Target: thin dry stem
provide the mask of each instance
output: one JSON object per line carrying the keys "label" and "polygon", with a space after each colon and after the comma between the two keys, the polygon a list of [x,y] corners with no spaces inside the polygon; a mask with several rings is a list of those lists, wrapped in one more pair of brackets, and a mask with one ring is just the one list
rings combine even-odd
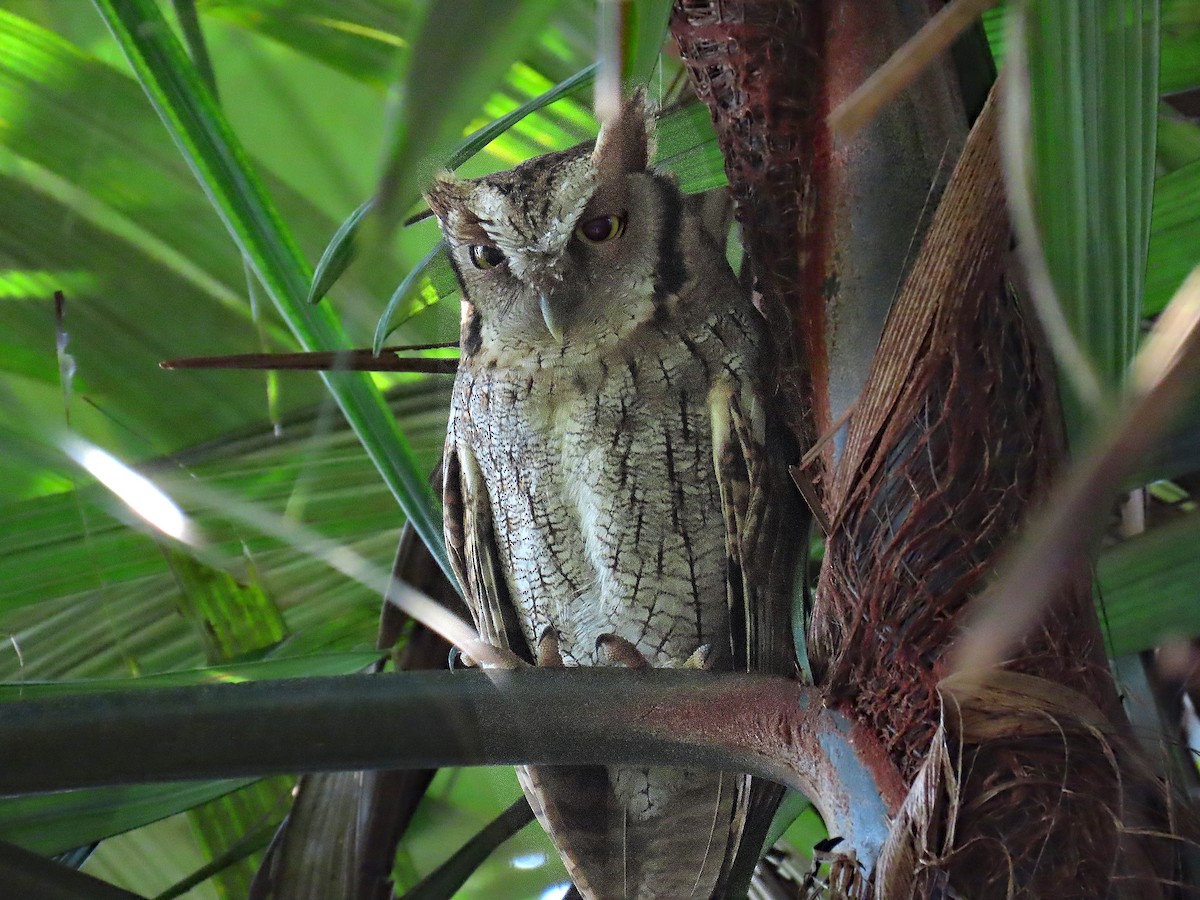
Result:
{"label": "thin dry stem", "polygon": [[377,355],[369,349],[355,349],[330,351],[272,353],[259,353],[181,358],[159,362],[160,367],[167,370],[186,369],[231,369],[264,370],[412,372],[431,374],[455,374],[458,362],[456,358],[401,357],[396,354],[403,352],[458,347],[456,342],[403,346],[383,347]]}
{"label": "thin dry stem", "polygon": [[931,19],[831,113],[828,118],[829,127],[837,139],[846,140],[852,137],[872,120],[881,108],[916,80],[927,67],[964,31],[986,10],[997,4],[1000,0],[955,0],[939,10]]}

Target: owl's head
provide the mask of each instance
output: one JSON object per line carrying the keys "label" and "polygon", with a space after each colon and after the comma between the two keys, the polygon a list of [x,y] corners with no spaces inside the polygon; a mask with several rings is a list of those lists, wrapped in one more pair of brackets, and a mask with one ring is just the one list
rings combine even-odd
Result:
{"label": "owl's head", "polygon": [[639,92],[625,102],[618,116],[603,127],[596,143],[535,158],[511,170],[472,180],[459,180],[448,174],[440,176],[426,196],[440,223],[462,291],[464,306],[464,354],[474,353],[480,346],[519,350],[566,343],[585,346],[613,338],[652,313],[655,291],[678,290],[679,284],[663,284],[674,276],[663,270],[663,256],[677,245],[662,236],[677,225],[682,201],[674,182],[649,170],[650,138],[643,94]]}

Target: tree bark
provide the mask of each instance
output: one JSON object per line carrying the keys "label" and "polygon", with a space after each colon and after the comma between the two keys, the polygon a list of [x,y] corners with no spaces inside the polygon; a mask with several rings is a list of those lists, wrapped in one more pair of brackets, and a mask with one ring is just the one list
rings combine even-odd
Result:
{"label": "tree bark", "polygon": [[[1005,286],[1009,236],[992,103],[981,114],[890,314],[842,447],[826,449],[818,483],[831,528],[807,641],[816,681],[830,703],[874,735],[887,760],[863,759],[872,772],[897,772],[908,789],[873,881],[876,897],[932,896],[950,887],[966,896],[1027,895],[1159,895],[1173,874],[1165,844],[1149,833],[1172,831],[1163,793],[1134,747],[1107,665],[1085,557],[1075,554],[1003,667],[949,679],[951,647],[965,625],[968,603],[981,589],[1009,540],[1044,496],[1065,450],[1055,384],[1036,325]],[[838,228],[851,195],[836,176],[823,118],[836,72],[855,68],[836,54],[858,56],[855,42],[835,39],[844,21],[863,22],[863,4],[835,1],[679,0],[671,27],[716,125],[768,318],[783,337],[781,387],[803,409],[794,415],[800,435],[819,433],[832,421],[831,362],[838,322],[855,314],[846,297],[831,317],[842,241],[857,253],[877,252]],[[905,3],[869,4],[885,20]],[[880,268],[897,267],[894,247],[885,247]],[[847,355],[842,385],[856,367]],[[931,106],[946,105],[932,90]]]}

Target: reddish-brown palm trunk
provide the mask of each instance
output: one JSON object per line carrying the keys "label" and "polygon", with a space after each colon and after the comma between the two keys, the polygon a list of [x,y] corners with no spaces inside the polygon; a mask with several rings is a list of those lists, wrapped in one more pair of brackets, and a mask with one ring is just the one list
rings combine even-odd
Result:
{"label": "reddish-brown palm trunk", "polygon": [[[1129,829],[1166,827],[1162,793],[1135,753],[1105,657],[1086,561],[1079,559],[1063,590],[1001,671],[945,682],[947,651],[962,628],[965,607],[1044,491],[1065,449],[1052,372],[1040,350],[1037,329],[1004,282],[1009,237],[992,107],[986,108],[926,234],[920,201],[938,194],[938,155],[957,156],[955,117],[963,108],[945,71],[926,74],[882,125],[845,146],[833,146],[825,125],[826,111],[894,47],[923,4],[845,0],[677,0],[671,27],[701,97],[710,106],[766,312],[781,346],[779,388],[802,440],[826,432],[862,386],[847,432],[825,448],[814,480],[831,529],[808,638],[817,683],[832,703],[874,732],[886,758],[866,760],[885,785],[897,774],[909,788],[874,878],[879,896],[931,895],[948,883],[966,895],[1158,896],[1174,873],[1154,840]],[[890,171],[902,183],[864,191]],[[912,128],[888,131],[907,111]],[[922,247],[914,262],[897,247]],[[874,338],[892,306],[877,353]],[[880,203],[890,186],[900,201]]]}

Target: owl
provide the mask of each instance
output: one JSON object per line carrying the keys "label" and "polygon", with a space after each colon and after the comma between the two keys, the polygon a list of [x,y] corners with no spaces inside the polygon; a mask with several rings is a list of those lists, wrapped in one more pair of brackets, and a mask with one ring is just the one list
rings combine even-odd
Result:
{"label": "owl", "polygon": [[[541,666],[697,667],[715,671],[795,672],[789,619],[795,568],[805,529],[786,473],[789,449],[771,412],[767,346],[761,317],[726,260],[729,201],[682,194],[672,178],[650,167],[652,130],[640,92],[601,131],[596,143],[536,158],[508,171],[469,181],[441,175],[426,197],[440,223],[462,294],[461,349],[444,457],[445,532],[452,561],[482,638]],[[582,896],[600,898],[742,897],[782,789],[742,774],[659,767],[529,767],[517,771],[523,788]]]}

